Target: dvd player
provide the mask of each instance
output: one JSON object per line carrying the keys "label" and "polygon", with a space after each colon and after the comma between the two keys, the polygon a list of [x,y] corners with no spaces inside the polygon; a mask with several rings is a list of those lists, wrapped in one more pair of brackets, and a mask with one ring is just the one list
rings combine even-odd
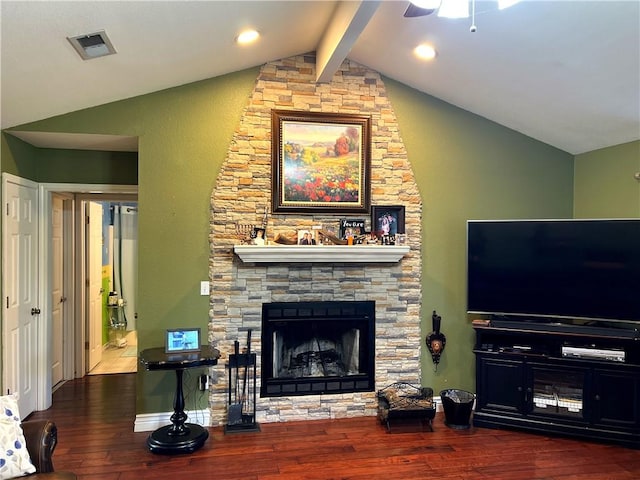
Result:
{"label": "dvd player", "polygon": [[594,359],[618,362],[625,362],[625,351],[618,349],[603,349],[588,347],[580,347],[562,346],[561,352],[563,357],[571,358]]}

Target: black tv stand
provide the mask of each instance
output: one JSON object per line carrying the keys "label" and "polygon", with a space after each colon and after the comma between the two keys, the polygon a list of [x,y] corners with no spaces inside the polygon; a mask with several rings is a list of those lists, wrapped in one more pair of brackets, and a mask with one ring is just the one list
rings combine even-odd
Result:
{"label": "black tv stand", "polygon": [[640,340],[637,330],[586,325],[513,321],[501,319],[475,323],[476,386],[477,400],[473,421],[476,426],[494,428],[518,428],[540,433],[565,435],[615,443],[634,448],[640,448]]}

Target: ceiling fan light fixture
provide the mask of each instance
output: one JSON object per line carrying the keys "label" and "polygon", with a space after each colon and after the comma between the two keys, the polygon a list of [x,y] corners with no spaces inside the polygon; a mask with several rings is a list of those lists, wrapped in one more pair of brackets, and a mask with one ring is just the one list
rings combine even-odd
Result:
{"label": "ceiling fan light fixture", "polygon": [[448,18],[469,18],[469,0],[442,0],[440,7],[438,11],[438,16]]}
{"label": "ceiling fan light fixture", "polygon": [[427,9],[434,10],[439,8],[442,0],[416,0],[409,2],[418,7],[423,9]]}
{"label": "ceiling fan light fixture", "polygon": [[[470,15],[470,3],[474,12],[476,0],[416,0],[410,2],[404,14],[406,18],[419,17],[429,15],[437,11],[437,15],[440,17],[455,19],[462,18],[468,18]],[[522,0],[497,0],[498,8],[501,10],[513,6]]]}
{"label": "ceiling fan light fixture", "polygon": [[498,8],[501,10],[512,6],[520,2],[520,0],[498,0]]}

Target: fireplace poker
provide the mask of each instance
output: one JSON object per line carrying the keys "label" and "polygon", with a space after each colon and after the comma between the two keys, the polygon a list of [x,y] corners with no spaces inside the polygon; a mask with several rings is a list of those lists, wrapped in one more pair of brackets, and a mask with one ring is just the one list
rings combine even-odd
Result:
{"label": "fireplace poker", "polygon": [[[235,377],[234,400],[234,404],[229,405],[228,420],[228,425],[234,425],[242,422],[242,404],[240,403],[239,392],[240,385],[239,378],[239,343],[236,339],[234,342],[235,366]],[[228,386],[231,388],[231,385]]]}
{"label": "fireplace poker", "polygon": [[245,359],[244,365],[243,384],[241,404],[241,418],[244,412],[245,403],[248,411],[248,398],[247,394],[248,368],[249,359],[251,351],[251,334],[252,330],[250,328],[247,332],[247,343],[246,354],[244,355]]}

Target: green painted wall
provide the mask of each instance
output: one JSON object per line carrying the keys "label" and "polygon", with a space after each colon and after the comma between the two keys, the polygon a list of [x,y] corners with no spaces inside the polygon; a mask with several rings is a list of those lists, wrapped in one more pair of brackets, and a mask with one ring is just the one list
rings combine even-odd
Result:
{"label": "green painted wall", "polygon": [[111,152],[55,149],[38,149],[38,156],[37,177],[39,182],[63,183],[68,182],[72,179],[72,183],[83,183],[90,184],[97,183],[127,185],[134,185],[138,183],[138,154],[134,152]]}
{"label": "green painted wall", "polygon": [[47,183],[74,183],[136,185],[138,181],[137,152],[113,152],[36,148],[21,140],[6,133],[2,134],[2,171],[38,182]]}
{"label": "green painted wall", "polygon": [[[438,391],[444,387],[474,389],[473,331],[466,315],[465,220],[485,218],[570,218],[573,211],[573,156],[391,80],[384,79],[417,180],[423,200],[424,257],[422,323],[425,336],[431,329],[430,315],[433,309],[443,316],[443,331],[447,336],[447,346],[437,373],[429,357],[422,360],[423,383]],[[61,116],[19,127],[32,130],[129,135],[139,136],[138,168],[139,194],[139,267],[138,332],[140,349],[162,345],[164,329],[178,325],[193,325],[207,330],[209,299],[199,295],[199,281],[208,279],[209,200],[216,178],[259,71],[255,68],[216,78]],[[145,413],[171,411],[174,383],[173,373],[140,372],[138,376],[137,412]],[[42,175],[50,178],[64,168],[65,160],[50,152],[60,162],[54,170]],[[184,390],[194,388],[198,371],[193,373]],[[33,152],[13,150],[13,155],[28,158]],[[200,399],[200,407],[206,406],[206,399]],[[67,181],[76,174],[68,171]]]}
{"label": "green painted wall", "polygon": [[574,214],[575,218],[640,218],[640,182],[634,178],[634,174],[640,171],[640,141],[635,141],[582,154],[575,156],[575,191]]}
{"label": "green painted wall", "polygon": [[[208,297],[199,295],[199,282],[208,279],[208,245],[210,196],[233,134],[257,78],[258,68],[72,113],[18,127],[22,130],[129,135],[139,137],[138,170],[139,193],[138,198],[140,212],[138,225],[139,257],[138,340],[140,349],[163,345],[165,329],[180,325],[201,327],[206,333],[208,324]],[[172,407],[175,378],[173,372],[142,372],[138,376],[137,412],[168,412]],[[57,181],[86,182],[84,174],[69,172],[68,176]],[[185,383],[185,392],[195,388],[198,372],[192,372],[189,381]],[[199,396],[198,405],[188,404],[189,409],[206,407],[206,398]],[[46,175],[48,182],[58,172],[55,168]]]}
{"label": "green painted wall", "polygon": [[434,309],[442,316],[442,331],[447,337],[446,348],[436,372],[428,351],[422,356],[422,384],[433,387],[436,393],[445,388],[459,388],[475,391],[475,360],[473,354],[474,332],[466,313],[466,223],[467,219],[540,218],[570,218],[572,214],[573,156],[393,81],[385,78],[388,94],[398,119],[401,134],[420,189],[423,202],[423,294],[422,316],[423,338],[432,330],[431,314]]}
{"label": "green painted wall", "polygon": [[0,138],[0,171],[3,173],[8,173],[37,182],[37,153],[38,149],[13,136],[3,133]]}

